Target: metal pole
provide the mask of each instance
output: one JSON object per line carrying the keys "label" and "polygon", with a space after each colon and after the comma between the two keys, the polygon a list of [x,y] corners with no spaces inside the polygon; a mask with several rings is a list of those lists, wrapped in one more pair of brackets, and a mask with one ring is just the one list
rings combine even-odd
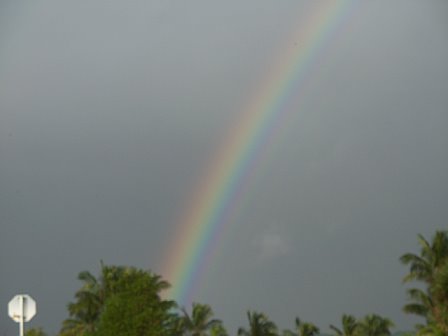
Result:
{"label": "metal pole", "polygon": [[24,299],[23,295],[20,295],[20,330],[20,336],[24,336]]}

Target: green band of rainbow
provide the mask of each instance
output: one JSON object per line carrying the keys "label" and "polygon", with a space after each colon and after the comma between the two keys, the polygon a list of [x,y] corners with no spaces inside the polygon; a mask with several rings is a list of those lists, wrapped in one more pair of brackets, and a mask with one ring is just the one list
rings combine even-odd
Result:
{"label": "green band of rainbow", "polygon": [[300,31],[292,37],[292,41],[298,41],[296,48],[290,48],[290,52],[283,54],[277,64],[267,76],[256,96],[251,99],[249,105],[243,110],[236,126],[208,166],[206,175],[192,197],[190,202],[181,216],[173,243],[169,244],[162,274],[173,286],[169,296],[181,304],[189,304],[195,293],[195,287],[200,286],[202,275],[211,261],[213,252],[244,189],[248,177],[259,162],[261,153],[267,144],[271,141],[276,128],[290,112],[284,107],[290,97],[299,93],[323,49],[352,8],[356,0],[323,0],[313,5],[313,12],[306,24],[300,26]]}

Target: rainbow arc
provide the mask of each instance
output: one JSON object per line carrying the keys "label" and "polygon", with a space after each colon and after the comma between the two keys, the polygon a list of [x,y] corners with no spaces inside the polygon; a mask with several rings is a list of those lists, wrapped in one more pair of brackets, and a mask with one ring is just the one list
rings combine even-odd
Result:
{"label": "rainbow arc", "polygon": [[337,34],[337,30],[346,20],[356,0],[324,0],[313,3],[313,10],[306,23],[301,25],[291,37],[292,44],[297,48],[288,48],[288,52],[282,54],[266,76],[256,94],[241,111],[237,125],[208,164],[206,176],[191,196],[190,201],[180,218],[176,233],[164,259],[164,268],[161,274],[173,285],[168,296],[181,304],[189,304],[194,297],[196,288],[200,285],[209,264],[213,258],[213,253],[223,232],[229,225],[229,219],[235,209],[253,170],[261,163],[260,158],[264,148],[275,139],[275,131],[289,113],[300,113],[300,108],[293,112],[284,107],[292,96],[300,93],[306,85],[308,76],[312,76],[312,71],[329,40]]}

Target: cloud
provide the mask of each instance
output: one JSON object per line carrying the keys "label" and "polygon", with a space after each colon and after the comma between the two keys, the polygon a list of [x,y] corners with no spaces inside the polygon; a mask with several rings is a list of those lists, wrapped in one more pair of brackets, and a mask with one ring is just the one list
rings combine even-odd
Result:
{"label": "cloud", "polygon": [[285,256],[291,253],[293,249],[293,245],[286,236],[278,232],[268,232],[260,234],[255,240],[254,244],[256,248],[257,256],[258,260],[261,262],[271,261],[275,259],[280,257]]}

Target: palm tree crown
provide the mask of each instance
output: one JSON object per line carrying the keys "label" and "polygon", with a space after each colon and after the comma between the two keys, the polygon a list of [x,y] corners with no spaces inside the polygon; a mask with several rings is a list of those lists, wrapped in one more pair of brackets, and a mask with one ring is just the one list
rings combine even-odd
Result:
{"label": "palm tree crown", "polygon": [[342,330],[337,328],[333,325],[330,325],[330,329],[332,329],[339,336],[356,336],[357,329],[359,324],[354,316],[345,314],[342,317]]}
{"label": "palm tree crown", "polygon": [[269,320],[267,316],[261,313],[248,311],[247,315],[249,323],[249,330],[242,328],[238,328],[238,336],[277,336],[277,327],[273,322]]}
{"label": "palm tree crown", "polygon": [[448,290],[442,291],[448,284],[448,231],[437,231],[434,236],[431,242],[427,241],[422,235],[418,235],[418,240],[421,247],[420,255],[409,253],[404,254],[400,259],[402,263],[409,266],[409,272],[402,281],[407,282],[414,280],[424,282],[427,286],[426,290],[415,288],[407,289],[408,295],[412,302],[403,307],[404,312],[418,315],[426,318],[428,327],[420,326],[422,332],[432,325],[436,324],[440,328],[448,332],[448,322],[445,317],[447,313],[446,306],[448,303]]}
{"label": "palm tree crown", "polygon": [[422,235],[418,234],[418,240],[421,247],[420,255],[409,253],[404,254],[400,259],[403,264],[411,266],[409,274],[404,277],[403,281],[408,282],[414,280],[422,281],[431,284],[433,280],[434,272],[445,263],[448,257],[448,236],[447,231],[437,231],[430,244]]}
{"label": "palm tree crown", "polygon": [[197,303],[193,303],[192,312],[191,317],[186,310],[182,308],[183,315],[180,319],[180,327],[182,335],[195,336],[208,336],[210,331],[215,327],[221,324],[221,321],[216,319],[212,319],[213,315],[213,312],[210,306],[202,304]]}
{"label": "palm tree crown", "polygon": [[388,319],[375,314],[370,314],[365,317],[359,324],[358,331],[362,336],[387,336],[392,334],[390,330],[394,325],[392,321]]}

